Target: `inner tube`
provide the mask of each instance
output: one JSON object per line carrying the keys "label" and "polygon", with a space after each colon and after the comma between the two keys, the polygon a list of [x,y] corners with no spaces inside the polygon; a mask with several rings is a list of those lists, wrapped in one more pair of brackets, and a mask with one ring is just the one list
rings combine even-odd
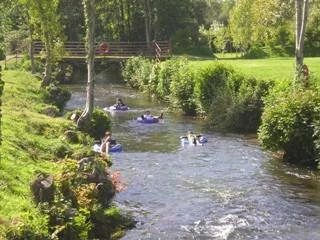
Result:
{"label": "inner tube", "polygon": [[142,119],[140,116],[138,119],[137,117],[137,122],[142,123],[148,124],[157,123],[159,122],[159,119],[157,118],[151,117]]}
{"label": "inner tube", "polygon": [[[180,142],[181,140],[182,145],[196,145],[194,144],[185,137],[180,137]],[[198,146],[199,145],[203,145],[207,143],[208,143],[208,139],[202,136],[197,141]]]}
{"label": "inner tube", "polygon": [[129,107],[125,105],[121,106],[115,104],[115,105],[110,106],[109,109],[111,111],[125,111],[129,110]]}
{"label": "inner tube", "polygon": [[122,145],[121,144],[117,144],[115,145],[111,145],[109,148],[109,152],[121,152],[122,150]]}
{"label": "inner tube", "polygon": [[[117,144],[109,146],[109,152],[121,152],[122,150],[122,145],[120,144]],[[95,144],[93,147],[94,152],[100,152],[100,146],[99,144]]]}

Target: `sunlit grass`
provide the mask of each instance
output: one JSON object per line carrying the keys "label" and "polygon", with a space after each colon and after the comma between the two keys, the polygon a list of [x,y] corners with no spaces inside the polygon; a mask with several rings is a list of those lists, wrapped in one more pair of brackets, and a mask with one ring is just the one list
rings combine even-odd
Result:
{"label": "sunlit grass", "polygon": [[30,195],[30,182],[35,176],[37,172],[42,171],[54,173],[59,169],[59,165],[54,162],[53,145],[61,143],[60,136],[64,128],[68,125],[67,121],[61,118],[52,118],[39,113],[38,111],[46,105],[42,102],[40,88],[40,82],[33,77],[30,73],[19,71],[5,71],[3,75],[3,79],[5,83],[4,94],[2,97],[2,134],[3,140],[1,148],[0,177],[0,218],[12,221],[16,219],[21,219],[26,212],[32,212],[37,211]]}
{"label": "sunlit grass", "polygon": [[[259,79],[273,79],[278,81],[292,79],[294,75],[294,58],[285,57],[283,58],[254,59],[229,59],[213,60],[203,59],[199,58],[190,60],[190,64],[196,69],[204,68],[211,64],[215,62],[221,62],[229,65],[233,67],[246,75],[255,77]],[[315,77],[319,79],[320,77],[320,57],[314,57],[312,58],[305,58],[305,63],[308,65],[310,73]]]}

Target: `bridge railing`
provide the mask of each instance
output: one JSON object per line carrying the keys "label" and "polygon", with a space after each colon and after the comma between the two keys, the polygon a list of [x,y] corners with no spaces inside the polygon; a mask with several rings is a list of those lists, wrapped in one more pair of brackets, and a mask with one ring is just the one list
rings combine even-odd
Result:
{"label": "bridge railing", "polygon": [[[153,52],[148,47],[146,42],[108,42],[109,51],[107,53],[103,53],[99,48],[99,43],[96,44],[95,55],[98,56],[123,57],[141,56],[154,57],[161,59],[163,58],[167,58],[171,56],[171,47],[169,41],[154,41],[152,47],[153,45]],[[86,55],[85,42],[78,42],[72,41],[74,42],[65,42],[64,47],[66,52],[66,56],[71,57],[73,56],[78,57],[85,57]],[[44,44],[40,41],[34,41],[33,44],[34,54],[38,56],[44,48]]]}

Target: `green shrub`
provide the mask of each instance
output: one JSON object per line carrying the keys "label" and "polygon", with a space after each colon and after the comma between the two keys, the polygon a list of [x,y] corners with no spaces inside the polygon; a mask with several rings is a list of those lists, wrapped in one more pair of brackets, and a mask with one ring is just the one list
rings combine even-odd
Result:
{"label": "green shrub", "polygon": [[243,58],[248,59],[258,59],[265,58],[269,57],[269,55],[262,47],[256,46],[252,46],[243,56]]}
{"label": "green shrub", "polygon": [[313,126],[314,122],[319,119],[320,109],[320,98],[318,94],[313,91],[308,90],[306,91],[299,90],[295,93],[278,94],[276,102],[274,97],[270,97],[271,101],[267,101],[266,107],[262,117],[262,124],[259,129],[259,138],[264,146],[268,149],[276,151],[284,151],[284,158],[290,161],[300,163],[315,164],[316,155],[317,155],[314,137],[315,132]]}
{"label": "green shrub", "polygon": [[58,107],[61,113],[66,103],[70,98],[71,97],[71,93],[67,90],[57,86],[53,84],[51,84],[44,90],[43,91],[43,98],[46,103],[49,103],[54,105]]}
{"label": "green shrub", "polygon": [[95,108],[93,112],[93,114],[91,124],[91,130],[89,133],[90,135],[96,139],[99,139],[103,136],[106,131],[111,129],[111,121],[106,112],[100,109],[96,108]]}
{"label": "green shrub", "polygon": [[56,156],[58,158],[65,158],[67,156],[71,156],[71,155],[73,152],[70,146],[66,143],[60,143],[56,145],[53,145],[52,147],[52,151],[55,157]]}
{"label": "green shrub", "polygon": [[[106,131],[110,131],[111,127],[111,121],[107,113],[99,108],[94,108],[90,124],[88,124],[88,127],[83,129],[84,132],[89,134],[92,138],[99,139],[103,137]],[[66,116],[69,120],[74,113],[77,117],[73,120],[77,121],[81,114],[82,114],[83,110],[79,109],[75,110],[67,113]],[[91,142],[91,140],[86,138],[84,138],[81,140]]]}
{"label": "green shrub", "polygon": [[0,60],[4,60],[5,58],[5,54],[4,49],[0,48]]}
{"label": "green shrub", "polygon": [[216,128],[216,129],[240,132],[255,132],[259,126],[263,107],[264,108],[263,99],[274,85],[272,81],[258,81],[253,78],[248,78],[243,75],[236,72],[231,68],[220,64],[212,65],[200,72],[199,77],[196,82],[195,91],[198,107],[198,111],[204,115],[208,115],[212,126]]}
{"label": "green shrub", "polygon": [[177,58],[173,58],[166,61],[160,63],[160,68],[158,76],[158,83],[156,89],[157,96],[161,99],[165,99],[169,96],[170,92],[170,86],[172,79],[172,77],[179,68],[181,66],[180,61],[182,61],[182,60]]}
{"label": "green shrub", "polygon": [[146,87],[149,82],[151,71],[152,73],[152,68],[153,64],[150,60],[143,57],[135,57],[127,60],[127,61],[122,69],[122,74],[125,81],[128,84],[133,88],[138,88],[143,91],[147,90]]}
{"label": "green shrub", "polygon": [[228,91],[228,80],[234,72],[233,69],[222,64],[213,64],[202,70],[198,75],[195,85],[194,90],[196,99],[198,106],[199,112],[204,114],[208,113],[214,100],[218,97],[217,96],[223,92]]}
{"label": "green shrub", "polygon": [[196,106],[194,94],[194,73],[190,70],[186,61],[180,61],[178,67],[174,72],[171,77],[170,92],[170,100],[171,100],[170,104],[175,107],[182,109],[186,114],[191,115],[196,115]]}
{"label": "green shrub", "polygon": [[223,127],[233,131],[242,132],[256,132],[259,126],[261,121],[261,117],[264,105],[263,99],[269,92],[269,91],[275,84],[271,81],[258,81],[252,78],[244,78],[238,92],[234,95],[233,102],[227,110],[225,114],[226,114],[226,121],[222,122],[224,126]]}
{"label": "green shrub", "polygon": [[5,229],[5,231],[6,239],[19,240],[31,239],[34,240],[43,240],[50,239],[50,237],[48,229],[48,217],[44,214],[38,213],[40,212],[28,213],[27,211],[23,217],[23,222],[20,222]]}

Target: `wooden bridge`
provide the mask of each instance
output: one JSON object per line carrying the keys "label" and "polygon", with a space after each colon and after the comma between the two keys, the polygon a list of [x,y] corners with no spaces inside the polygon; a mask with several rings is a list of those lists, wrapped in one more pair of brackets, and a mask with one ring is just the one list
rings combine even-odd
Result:
{"label": "wooden bridge", "polygon": [[[135,56],[143,56],[160,60],[168,59],[171,55],[171,45],[169,41],[152,41],[149,47],[146,42],[108,42],[103,45],[107,45],[107,49],[101,49],[101,44],[96,44],[95,57],[95,61],[122,61]],[[69,61],[86,61],[86,50],[84,42],[67,42],[64,44],[65,54],[62,59]],[[34,41],[32,46],[33,52],[35,57],[40,57],[42,51],[44,51],[44,44],[39,41]]]}

